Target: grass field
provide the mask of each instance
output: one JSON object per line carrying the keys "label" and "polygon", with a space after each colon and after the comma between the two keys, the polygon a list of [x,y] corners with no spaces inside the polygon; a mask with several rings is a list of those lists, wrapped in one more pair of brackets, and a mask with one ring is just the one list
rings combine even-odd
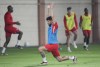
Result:
{"label": "grass field", "polygon": [[[87,51],[83,50],[83,49],[82,45],[78,45],[78,49],[76,49],[72,48],[73,52],[72,53],[68,53],[65,46],[63,44],[62,48],[64,48],[60,51],[62,56],[65,55],[69,55],[67,56],[74,55],[78,57],[78,61],[77,64],[73,64],[71,60],[62,62],[57,62],[56,59],[54,59],[52,55],[51,54],[51,53],[46,52],[47,59],[48,61],[48,65],[44,65],[46,66],[40,64],[42,60],[42,59],[39,53],[38,52],[37,48],[32,47],[28,48],[25,48],[22,50],[15,48],[8,48],[8,50],[7,50],[9,55],[7,56],[0,56],[0,67],[100,67],[100,45],[98,44],[93,44],[89,46],[89,51]],[[1,51],[1,47],[0,49]]]}

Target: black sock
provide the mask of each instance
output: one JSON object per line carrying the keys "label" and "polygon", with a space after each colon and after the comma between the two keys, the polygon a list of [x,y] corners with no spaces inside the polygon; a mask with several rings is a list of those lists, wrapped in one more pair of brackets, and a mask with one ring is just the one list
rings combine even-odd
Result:
{"label": "black sock", "polygon": [[87,42],[87,37],[84,37],[84,42],[88,43]]}
{"label": "black sock", "polygon": [[88,46],[90,37],[88,37],[87,40],[86,44],[87,43]]}

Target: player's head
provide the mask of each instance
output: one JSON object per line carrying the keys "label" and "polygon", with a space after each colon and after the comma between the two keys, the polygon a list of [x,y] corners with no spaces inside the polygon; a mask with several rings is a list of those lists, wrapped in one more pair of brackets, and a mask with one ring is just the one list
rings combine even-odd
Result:
{"label": "player's head", "polygon": [[53,22],[52,16],[50,16],[45,19],[48,21],[48,25],[50,26]]}
{"label": "player's head", "polygon": [[87,13],[88,13],[88,9],[86,8],[84,8],[84,12]]}
{"label": "player's head", "polygon": [[67,11],[69,15],[71,13],[71,9],[73,8],[69,7],[68,6]]}
{"label": "player's head", "polygon": [[13,8],[10,4],[7,8],[9,12],[13,12]]}

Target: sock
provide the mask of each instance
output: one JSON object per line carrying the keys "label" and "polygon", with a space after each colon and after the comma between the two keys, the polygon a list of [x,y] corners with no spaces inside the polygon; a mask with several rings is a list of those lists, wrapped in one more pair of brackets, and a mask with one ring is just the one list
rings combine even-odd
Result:
{"label": "sock", "polygon": [[73,44],[74,48],[77,48],[76,41],[73,41]]}
{"label": "sock", "polygon": [[43,62],[47,62],[46,57],[42,58],[43,60]]}
{"label": "sock", "polygon": [[89,42],[90,37],[88,37],[87,40],[87,44],[88,46]]}
{"label": "sock", "polygon": [[3,47],[2,52],[3,53],[5,53],[6,49],[7,48]]}
{"label": "sock", "polygon": [[44,52],[40,52],[41,56],[42,56],[43,62],[47,62],[46,57]]}
{"label": "sock", "polygon": [[84,42],[84,46],[87,46],[86,43],[87,42]]}
{"label": "sock", "polygon": [[68,50],[70,50],[70,47],[68,47]]}
{"label": "sock", "polygon": [[74,56],[69,56],[69,60],[73,60],[74,58]]}
{"label": "sock", "polygon": [[68,48],[68,52],[72,52],[69,46]]}
{"label": "sock", "polygon": [[20,45],[20,40],[17,40],[17,44],[15,45]]}

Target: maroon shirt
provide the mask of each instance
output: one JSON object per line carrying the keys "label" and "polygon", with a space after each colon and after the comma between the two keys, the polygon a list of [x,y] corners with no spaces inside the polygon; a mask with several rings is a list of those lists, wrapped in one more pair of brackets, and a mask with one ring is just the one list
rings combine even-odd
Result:
{"label": "maroon shirt", "polygon": [[5,29],[7,29],[13,27],[14,21],[13,23],[13,18],[10,12],[6,12],[4,16],[5,25]]}

